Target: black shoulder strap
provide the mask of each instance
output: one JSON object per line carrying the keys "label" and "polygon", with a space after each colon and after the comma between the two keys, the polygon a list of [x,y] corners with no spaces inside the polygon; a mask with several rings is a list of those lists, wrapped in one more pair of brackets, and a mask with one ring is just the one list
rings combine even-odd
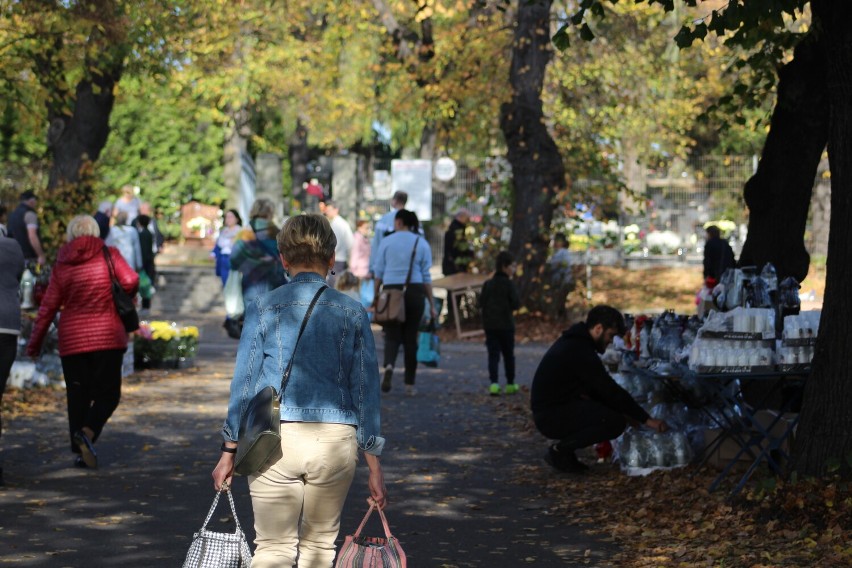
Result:
{"label": "black shoulder strap", "polygon": [[115,274],[114,267],[111,254],[105,244],[102,249],[107,263],[111,281],[116,282],[117,280]]}
{"label": "black shoulder strap", "polygon": [[287,367],[282,377],[281,388],[280,386],[279,400],[283,399],[284,391],[289,378],[295,356],[295,353],[302,335],[305,329],[314,307],[322,294],[328,287],[327,285],[322,285],[316,293],[309,306],[304,317],[298,334],[296,343],[294,346],[292,355]]}
{"label": "black shoulder strap", "polygon": [[412,251],[407,275],[403,289],[405,291],[410,281],[411,276],[418,242],[419,242],[420,236],[418,235],[415,241]]}

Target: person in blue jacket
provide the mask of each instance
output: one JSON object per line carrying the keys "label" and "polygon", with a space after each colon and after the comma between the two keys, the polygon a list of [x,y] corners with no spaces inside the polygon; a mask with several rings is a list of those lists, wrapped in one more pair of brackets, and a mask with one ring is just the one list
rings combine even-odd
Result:
{"label": "person in blue jacket", "polygon": [[[380,401],[378,371],[373,336],[365,309],[360,302],[326,286],[326,274],[333,264],[336,239],[327,219],[320,214],[291,216],[277,235],[279,259],[292,278],[287,284],[258,295],[247,304],[245,323],[238,350],[226,418],[222,431],[221,455],[212,475],[216,491],[233,477],[236,449],[242,441],[241,418],[254,394],[268,386],[280,388],[283,371],[293,362],[280,406],[281,452],[248,479],[255,522],[256,549],[252,564],[256,568],[298,566],[332,566],[342,509],[355,474],[358,450],[362,451],[369,469],[368,486],[371,500],[383,509],[386,503],[386,489],[379,457],[386,442],[380,431]],[[310,304],[320,294],[297,345],[297,336]]]}

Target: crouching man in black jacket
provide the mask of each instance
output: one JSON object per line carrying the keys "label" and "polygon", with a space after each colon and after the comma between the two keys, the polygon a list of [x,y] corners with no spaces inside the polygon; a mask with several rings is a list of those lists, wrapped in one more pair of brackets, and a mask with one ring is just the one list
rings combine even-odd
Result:
{"label": "crouching man in black jacket", "polygon": [[540,363],[533,379],[531,390],[531,406],[536,427],[545,437],[560,440],[549,448],[546,461],[559,470],[578,473],[589,469],[575,456],[575,450],[618,437],[626,428],[628,418],[659,432],[665,432],[669,427],[664,421],[652,418],[608,374],[599,357],[616,336],[625,334],[625,324],[621,312],[609,306],[595,306],[589,313],[585,323],[576,324],[562,334],[547,352]]}

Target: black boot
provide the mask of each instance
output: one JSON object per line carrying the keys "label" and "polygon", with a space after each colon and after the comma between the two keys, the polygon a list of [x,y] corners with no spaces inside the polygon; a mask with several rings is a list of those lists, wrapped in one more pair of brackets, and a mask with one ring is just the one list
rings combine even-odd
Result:
{"label": "black boot", "polygon": [[572,473],[582,473],[588,470],[588,466],[580,462],[573,451],[567,452],[560,451],[555,444],[549,447],[547,455],[545,457],[545,461],[552,466],[560,471]]}

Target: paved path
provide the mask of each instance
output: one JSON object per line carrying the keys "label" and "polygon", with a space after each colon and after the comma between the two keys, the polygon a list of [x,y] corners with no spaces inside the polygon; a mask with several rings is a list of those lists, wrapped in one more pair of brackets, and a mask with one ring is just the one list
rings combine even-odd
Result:
{"label": "paved path", "polygon": [[[0,491],[0,564],[40,567],[114,567],[180,566],[192,534],[203,520],[213,496],[210,472],[218,456],[219,434],[237,345],[210,319],[204,327],[197,371],[176,376],[161,372],[140,374],[126,379],[122,403],[98,443],[102,466],[97,472],[73,469],[67,448],[65,411],[62,404],[38,417],[8,421],[2,442],[7,489]],[[418,370],[418,396],[405,397],[398,377],[393,390],[383,398],[383,431],[389,441],[383,459],[391,502],[387,512],[392,529],[405,548],[411,567],[607,566],[613,545],[595,540],[549,514],[550,502],[540,489],[555,473],[540,464],[546,441],[534,432],[518,410],[526,406],[526,392],[512,397],[487,397],[484,347],[478,344],[445,345],[441,368]],[[354,530],[366,510],[366,466],[361,464],[344,512],[341,535]],[[519,383],[526,386],[543,351],[542,345],[517,348]],[[251,507],[245,479],[238,479],[235,489],[238,514],[250,540],[253,536]],[[213,530],[233,530],[225,509],[220,505]],[[369,524],[371,534],[379,534],[380,524]]]}

